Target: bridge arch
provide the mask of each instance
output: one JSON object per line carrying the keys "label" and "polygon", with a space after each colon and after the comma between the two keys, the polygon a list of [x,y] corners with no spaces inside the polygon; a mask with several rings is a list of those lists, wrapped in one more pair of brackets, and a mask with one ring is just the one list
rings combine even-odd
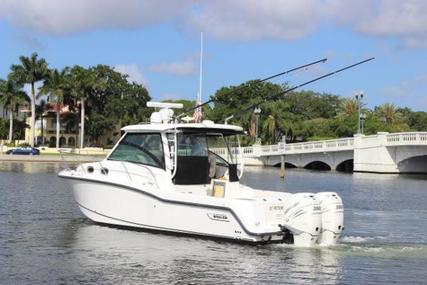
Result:
{"label": "bridge arch", "polygon": [[418,156],[415,156],[407,158],[401,161],[397,164],[397,166],[400,172],[413,173],[427,173],[427,155],[422,155]]}
{"label": "bridge arch", "polygon": [[342,172],[346,172],[349,173],[353,172],[354,160],[355,159],[348,159],[343,161],[336,166],[336,171]]}
{"label": "bridge arch", "polygon": [[304,166],[305,169],[317,170],[326,171],[330,171],[332,169],[330,165],[324,162],[320,161],[312,161]]}
{"label": "bridge arch", "polygon": [[[296,168],[298,167],[294,164],[289,162],[285,162],[285,168]],[[278,163],[274,164],[274,167],[280,167],[281,165],[281,163]]]}

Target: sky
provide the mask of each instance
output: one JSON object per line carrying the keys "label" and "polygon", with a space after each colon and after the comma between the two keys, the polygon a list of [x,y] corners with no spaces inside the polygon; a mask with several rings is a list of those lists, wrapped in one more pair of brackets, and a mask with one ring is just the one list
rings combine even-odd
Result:
{"label": "sky", "polygon": [[375,57],[375,60],[307,86],[303,89],[334,94],[350,98],[360,91],[364,91],[364,104],[370,108],[388,102],[417,111],[427,111],[427,1],[421,0],[221,0],[213,1],[163,0],[0,0],[0,78],[6,78],[12,64],[18,63],[21,55],[29,56],[33,52],[46,59],[50,67],[59,69],[77,64],[86,67],[102,64],[110,65],[118,71],[129,75],[129,79],[145,85],[154,100],[175,99],[195,99],[199,88],[200,32],[204,35],[203,77],[202,100],[206,100],[223,86],[237,85],[248,80],[262,78],[310,62],[327,57],[328,61],[301,72],[274,79],[275,83],[287,83],[292,87],[316,77],[370,57]]}

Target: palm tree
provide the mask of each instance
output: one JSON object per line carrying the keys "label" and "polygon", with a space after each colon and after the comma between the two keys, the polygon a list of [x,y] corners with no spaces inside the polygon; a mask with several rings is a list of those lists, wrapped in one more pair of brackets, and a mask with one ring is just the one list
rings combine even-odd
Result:
{"label": "palm tree", "polygon": [[255,141],[256,135],[256,115],[252,112],[249,119],[248,130],[249,136],[253,139],[251,140]]}
{"label": "palm tree", "polygon": [[74,66],[71,70],[71,74],[69,82],[70,87],[72,95],[77,99],[80,100],[80,109],[81,117],[80,128],[81,126],[80,135],[80,148],[84,148],[85,109],[85,103],[96,90],[101,90],[103,87],[103,83],[99,81],[94,70],[92,69],[86,69],[80,66]]}
{"label": "palm tree", "polygon": [[276,139],[276,131],[278,126],[276,117],[274,115],[270,114],[264,122],[263,124],[263,128],[267,131],[267,136],[271,138],[271,139],[270,143],[274,143]]}
{"label": "palm tree", "polygon": [[378,107],[376,111],[378,112],[381,118],[383,118],[386,124],[392,124],[395,122],[397,115],[397,109],[395,105],[391,103],[386,103]]}
{"label": "palm tree", "polygon": [[36,106],[36,114],[39,114],[41,123],[41,143],[43,146],[45,142],[44,137],[44,128],[43,117],[43,113],[48,109],[49,105],[45,100],[40,100],[39,104],[37,105]]}
{"label": "palm tree", "polygon": [[60,146],[59,144],[60,142],[60,116],[61,106],[63,102],[64,98],[64,90],[66,85],[65,79],[65,75],[68,69],[65,69],[60,72],[56,69],[51,69],[49,72],[40,91],[40,95],[45,95],[49,94],[50,98],[54,98],[55,103],[56,119],[56,146],[57,150]]}
{"label": "palm tree", "polygon": [[356,100],[352,99],[345,99],[347,100],[342,101],[342,108],[343,112],[347,115],[351,115],[355,114],[358,110],[358,104]]}
{"label": "palm tree", "polygon": [[31,129],[31,133],[30,143],[32,147],[34,147],[35,127],[35,103],[36,99],[35,88],[35,83],[39,81],[43,80],[48,72],[48,65],[44,58],[38,59],[38,54],[34,52],[30,57],[19,56],[20,64],[11,66],[11,77],[18,82],[24,84],[26,83],[31,85],[31,94],[30,98],[31,102],[31,121],[30,125]]}
{"label": "palm tree", "polygon": [[13,114],[19,105],[26,101],[26,93],[22,89],[22,85],[21,85],[10,79],[6,81],[2,80],[0,82],[0,92],[1,96],[0,99],[5,108],[7,108],[9,113],[9,143],[11,143],[13,139],[13,118],[14,120]]}

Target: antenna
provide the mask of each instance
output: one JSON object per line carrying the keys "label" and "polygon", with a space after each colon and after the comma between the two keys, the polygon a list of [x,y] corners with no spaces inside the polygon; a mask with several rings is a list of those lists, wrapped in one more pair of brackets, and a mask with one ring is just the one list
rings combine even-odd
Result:
{"label": "antenna", "polygon": [[200,70],[199,79],[199,86],[198,101],[199,103],[197,104],[200,104],[202,99],[202,88],[203,70],[203,32],[201,32],[200,35],[200,67],[199,72]]}

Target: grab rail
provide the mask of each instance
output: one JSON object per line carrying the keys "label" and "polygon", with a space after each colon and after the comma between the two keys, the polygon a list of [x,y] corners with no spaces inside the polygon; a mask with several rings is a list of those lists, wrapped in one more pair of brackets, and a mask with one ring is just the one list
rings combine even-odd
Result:
{"label": "grab rail", "polygon": [[[71,163],[78,163],[76,170],[81,169],[83,173],[87,174],[87,169],[83,168],[81,164],[85,162],[80,159],[84,156],[90,156],[89,152],[86,150],[79,150],[78,154],[72,150],[60,149],[58,151],[60,155],[63,168],[68,170],[72,170]],[[141,175],[140,173],[130,172],[126,165],[127,161],[120,161],[123,171],[115,169],[109,169],[109,171],[112,171],[126,174],[130,181],[133,181],[132,176],[138,176],[143,178],[149,180],[149,183],[154,184],[158,190],[160,189],[155,175],[153,171],[148,167],[144,165],[135,163],[134,165],[144,169],[150,175]],[[77,159],[77,161],[67,161],[66,156],[68,154],[73,154],[73,157]],[[92,161],[100,166],[100,171],[105,168],[101,161]],[[82,152],[86,152],[88,154],[83,156]]]}

